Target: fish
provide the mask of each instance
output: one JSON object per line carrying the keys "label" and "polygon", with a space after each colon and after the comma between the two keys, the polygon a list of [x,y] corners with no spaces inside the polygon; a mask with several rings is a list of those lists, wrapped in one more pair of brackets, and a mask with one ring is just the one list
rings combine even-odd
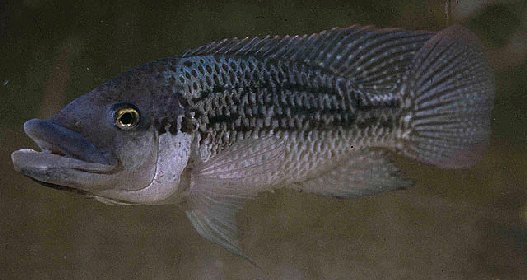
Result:
{"label": "fish", "polygon": [[187,51],[180,55],[161,59],[138,66],[113,78],[74,100],[48,119],[32,119],[24,123],[24,131],[39,149],[21,149],[11,153],[14,170],[46,186],[73,192],[112,205],[154,205],[171,204],[180,206],[197,232],[203,237],[237,255],[245,257],[240,245],[240,233],[236,223],[236,212],[262,192],[283,188],[337,198],[352,198],[410,187],[414,181],[405,177],[392,160],[393,155],[401,155],[421,163],[441,168],[470,168],[482,159],[490,137],[490,120],[495,94],[494,78],[480,42],[472,32],[457,24],[436,32],[354,25],[305,35],[234,38],[210,43]]}

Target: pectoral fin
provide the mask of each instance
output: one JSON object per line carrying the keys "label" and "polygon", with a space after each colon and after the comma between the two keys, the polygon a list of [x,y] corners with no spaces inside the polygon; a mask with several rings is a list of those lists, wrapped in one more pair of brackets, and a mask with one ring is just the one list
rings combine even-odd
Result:
{"label": "pectoral fin", "polygon": [[239,245],[239,234],[235,218],[236,211],[242,207],[244,199],[238,199],[226,197],[218,197],[210,195],[194,201],[192,209],[186,211],[187,216],[198,233],[203,237],[214,243],[223,247],[232,253],[243,257],[247,257],[241,252]]}
{"label": "pectoral fin", "polygon": [[239,245],[239,234],[236,222],[236,212],[243,207],[245,200],[253,198],[260,192],[270,187],[279,179],[277,175],[280,167],[280,162],[284,157],[284,146],[279,140],[270,137],[264,139],[248,140],[235,144],[224,151],[196,167],[192,172],[192,179],[189,195],[189,209],[185,212],[193,225],[200,235],[212,242],[222,246],[234,254],[247,258],[242,252]]}
{"label": "pectoral fin", "polygon": [[347,198],[367,195],[371,195],[376,193],[408,187],[414,184],[410,180],[400,177],[400,171],[387,157],[384,152],[378,151],[362,150],[364,151],[356,151],[325,169],[312,176],[305,181],[297,183],[296,188],[305,191],[322,195]]}

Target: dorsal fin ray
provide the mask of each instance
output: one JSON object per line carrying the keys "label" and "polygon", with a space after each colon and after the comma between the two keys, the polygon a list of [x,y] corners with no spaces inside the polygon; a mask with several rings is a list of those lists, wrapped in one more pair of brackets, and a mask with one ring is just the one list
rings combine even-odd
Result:
{"label": "dorsal fin ray", "polygon": [[182,57],[195,56],[220,55],[225,56],[255,57],[264,60],[280,60],[297,62],[324,69],[336,75],[345,77],[353,82],[360,88],[371,89],[375,92],[391,92],[397,88],[411,63],[416,52],[432,37],[434,33],[422,31],[407,31],[399,29],[379,29],[369,26],[352,26],[347,28],[337,28],[308,35],[284,36],[249,37],[242,39],[234,38],[211,43],[185,52]]}

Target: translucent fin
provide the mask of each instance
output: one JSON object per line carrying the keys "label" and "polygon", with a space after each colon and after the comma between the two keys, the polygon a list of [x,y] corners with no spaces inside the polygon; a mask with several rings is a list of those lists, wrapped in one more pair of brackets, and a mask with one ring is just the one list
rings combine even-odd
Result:
{"label": "translucent fin", "polygon": [[445,168],[460,168],[472,166],[480,159],[489,139],[490,129],[490,117],[494,96],[494,83],[493,76],[476,37],[472,33],[460,26],[453,26],[438,33],[417,53],[408,81],[407,88],[402,90],[403,98],[403,114],[401,120],[402,132],[402,150],[404,154],[411,156],[421,161]]}
{"label": "translucent fin", "polygon": [[297,184],[301,190],[322,195],[347,198],[368,195],[372,195],[381,192],[399,189],[408,187],[412,185],[412,181],[400,177],[400,171],[387,157],[385,153],[378,151],[363,150],[351,153],[349,157],[337,162],[332,166],[319,174],[304,182]]}
{"label": "translucent fin", "polygon": [[247,258],[242,252],[239,246],[239,235],[236,223],[236,212],[243,207],[245,200],[255,197],[261,191],[271,186],[278,179],[277,175],[280,167],[279,161],[284,158],[284,145],[277,139],[270,137],[264,139],[252,140],[245,140],[230,147],[221,153],[193,169],[188,203],[189,209],[185,212],[193,225],[200,235],[212,242],[222,246],[234,254]]}
{"label": "translucent fin", "polygon": [[212,43],[188,51],[182,56],[195,56],[216,55],[245,57],[250,56],[259,58],[263,60],[276,60],[293,61],[307,64],[314,67],[326,69],[337,75],[350,79],[353,83],[362,87],[388,91],[394,90],[412,61],[415,54],[434,34],[430,32],[418,31],[408,31],[397,29],[378,29],[371,27],[352,26],[347,28],[338,28],[308,35],[296,36],[269,36],[261,38],[257,37],[240,39],[234,38]]}
{"label": "translucent fin", "polygon": [[226,197],[218,197],[214,195],[209,195],[198,200],[193,203],[193,209],[186,211],[186,214],[196,230],[200,235],[210,241],[223,247],[234,254],[247,258],[242,252],[239,246],[239,235],[235,217],[237,210],[242,208],[243,198],[238,199]]}

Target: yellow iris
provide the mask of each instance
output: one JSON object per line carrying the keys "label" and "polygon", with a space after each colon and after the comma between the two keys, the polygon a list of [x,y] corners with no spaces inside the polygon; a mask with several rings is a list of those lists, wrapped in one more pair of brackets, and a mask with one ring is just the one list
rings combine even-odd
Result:
{"label": "yellow iris", "polygon": [[140,115],[139,111],[135,108],[130,106],[125,106],[118,109],[115,114],[115,122],[117,127],[121,129],[126,130],[134,128],[138,125],[140,119]]}

